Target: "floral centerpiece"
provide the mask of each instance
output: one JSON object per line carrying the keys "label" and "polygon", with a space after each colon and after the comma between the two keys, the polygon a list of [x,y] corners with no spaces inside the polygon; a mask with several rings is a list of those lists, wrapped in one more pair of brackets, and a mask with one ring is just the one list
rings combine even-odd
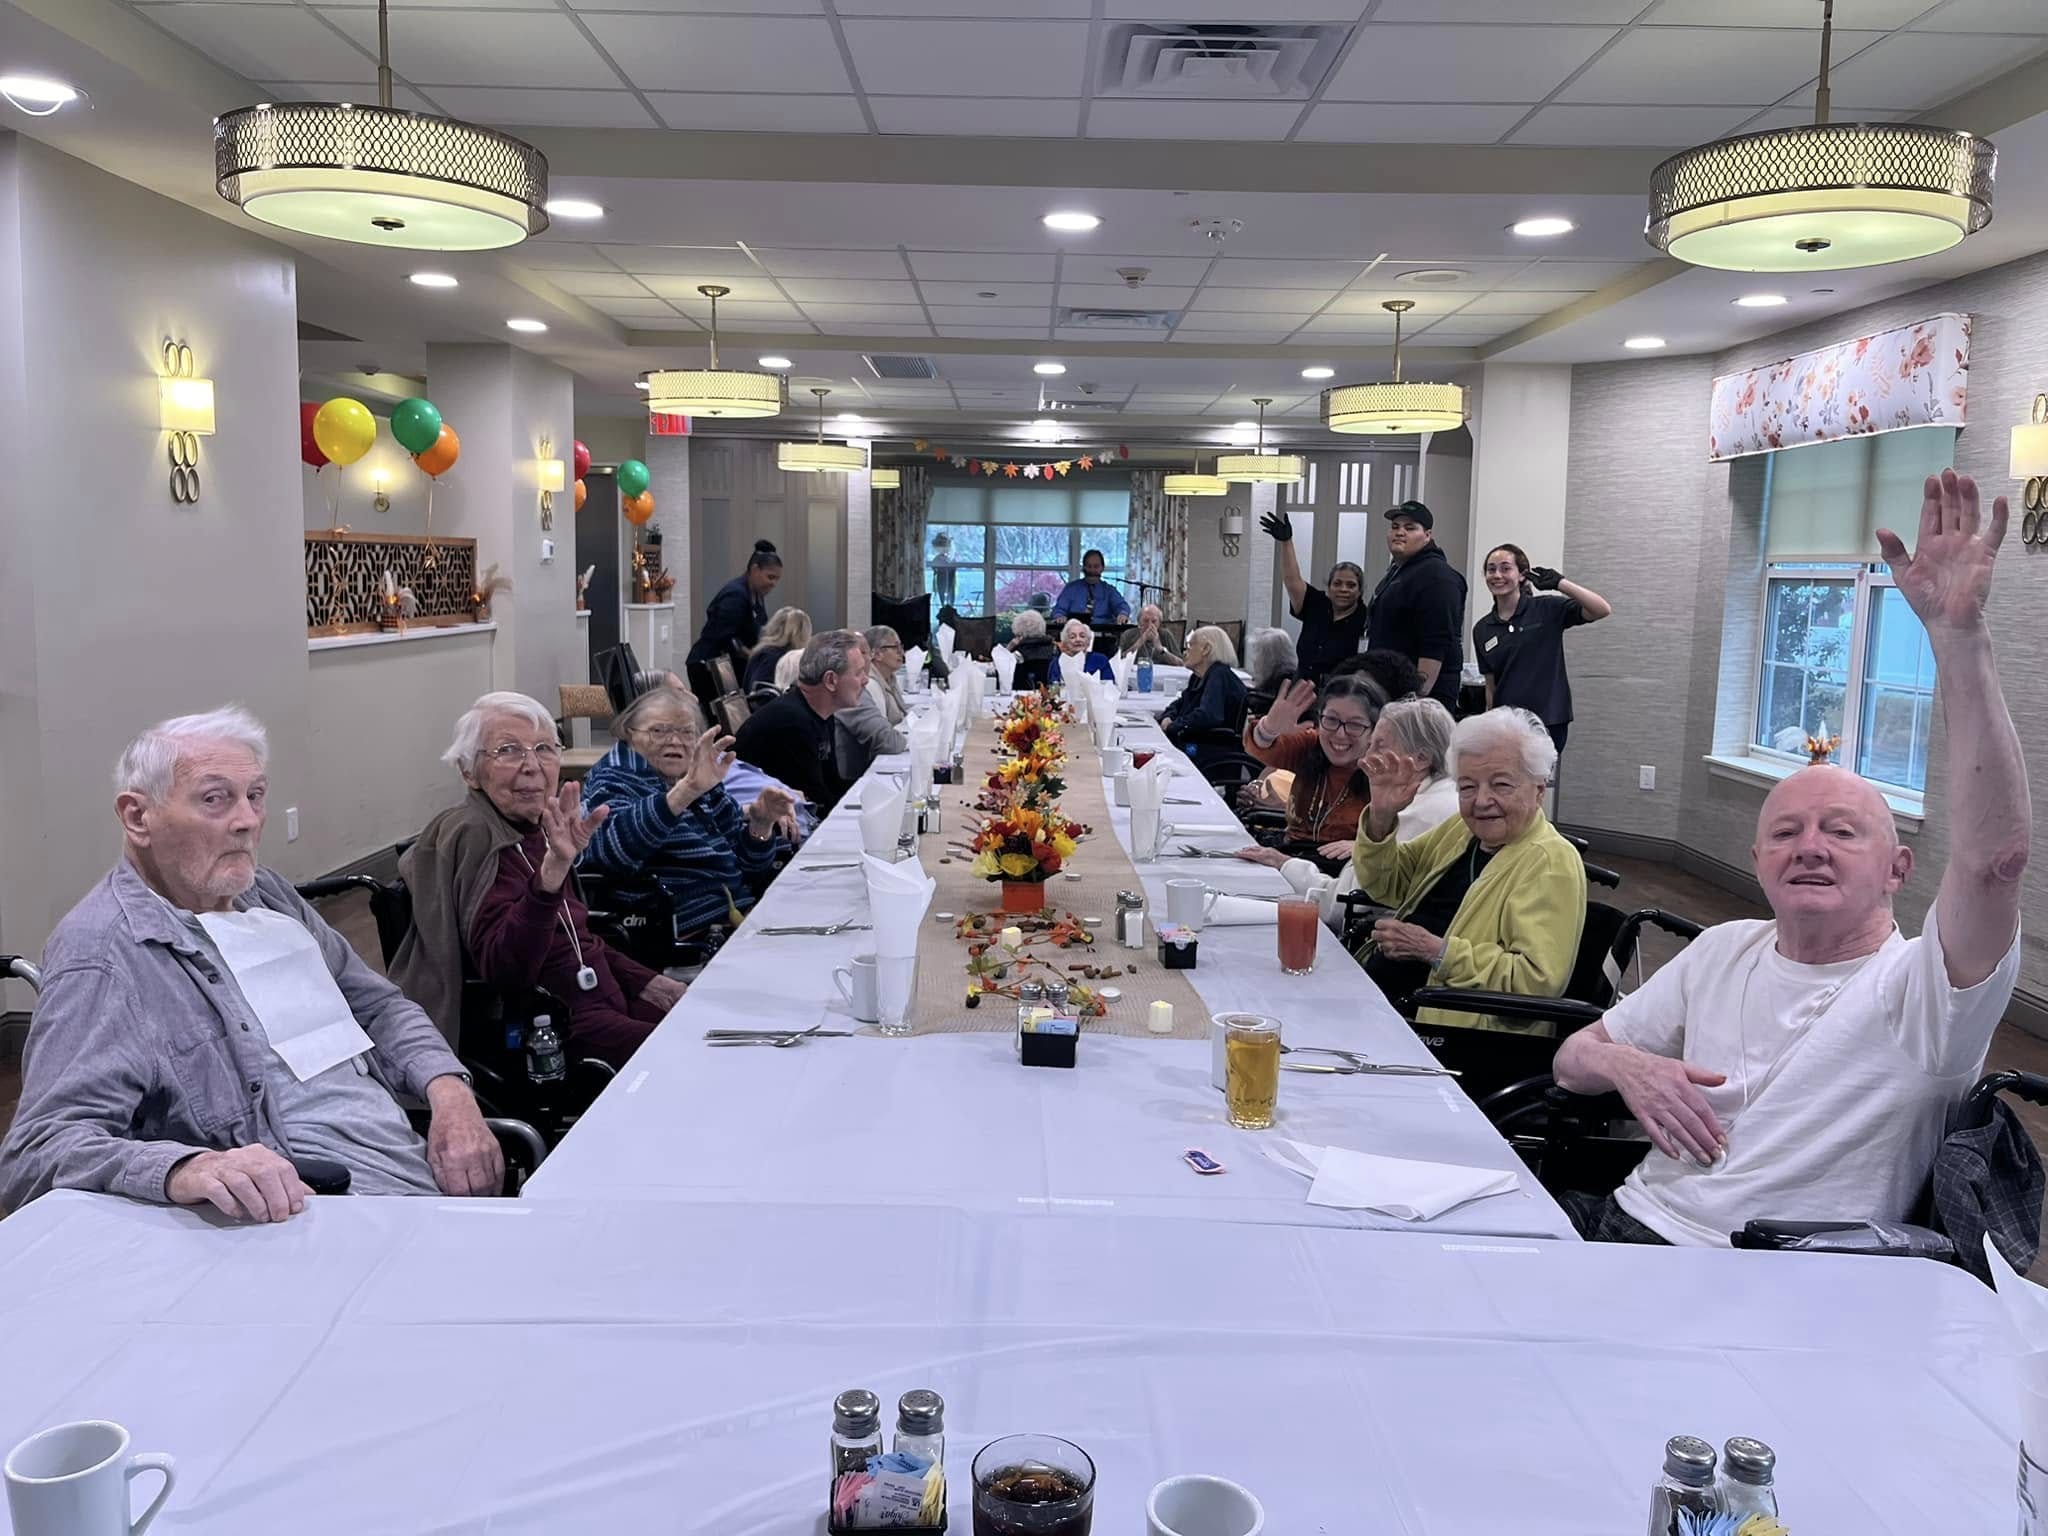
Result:
{"label": "floral centerpiece", "polygon": [[1067,820],[1055,804],[1045,800],[1031,806],[1014,800],[1006,808],[988,816],[974,834],[969,847],[974,855],[971,867],[975,874],[1002,883],[1002,911],[1038,911],[1044,907],[1044,883],[1063,868],[1064,861],[1074,853],[1077,839],[1085,829]]}

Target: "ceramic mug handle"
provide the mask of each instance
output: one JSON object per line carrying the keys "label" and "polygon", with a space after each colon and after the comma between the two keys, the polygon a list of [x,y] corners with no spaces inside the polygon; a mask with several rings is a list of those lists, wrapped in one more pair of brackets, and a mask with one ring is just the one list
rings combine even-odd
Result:
{"label": "ceramic mug handle", "polygon": [[131,1536],[142,1536],[161,1510],[174,1488],[176,1480],[174,1459],[168,1453],[139,1453],[129,1459],[124,1474],[126,1480],[131,1483],[139,1474],[150,1471],[160,1472],[163,1480],[160,1490],[142,1514],[130,1527]]}
{"label": "ceramic mug handle", "polygon": [[833,971],[832,976],[834,983],[850,1012],[854,1006],[854,998],[850,987],[851,973],[850,968],[842,967]]}

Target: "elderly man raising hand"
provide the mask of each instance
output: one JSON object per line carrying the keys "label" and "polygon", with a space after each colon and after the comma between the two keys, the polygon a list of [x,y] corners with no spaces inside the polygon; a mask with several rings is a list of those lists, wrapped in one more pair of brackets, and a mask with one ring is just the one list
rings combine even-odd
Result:
{"label": "elderly man raising hand", "polygon": [[1575,1092],[1619,1091],[1656,1146],[1614,1197],[1566,1199],[1580,1230],[1593,1239],[1722,1245],[1751,1218],[1905,1220],[1925,1185],[1948,1110],[1980,1073],[1989,1040],[2014,989],[2018,968],[2019,880],[2030,850],[2030,805],[2020,744],[2000,692],[1984,610],[2009,510],[2002,496],[1983,520],[1975,482],[1949,471],[1926,482],[1918,543],[1912,555],[1888,529],[1877,535],[1898,587],[1925,627],[1936,660],[1946,731],[1950,857],[1920,936],[1908,940],[1893,923],[1893,898],[1913,869],[1882,794],[1842,766],[1809,766],[1777,785],[1763,805],[1751,858],[1775,918],[1712,928],[1644,986],[1566,1042],[1555,1060],[1556,1081]]}
{"label": "elderly man raising hand", "polygon": [[[258,867],[256,849],[265,820],[267,735],[248,712],[232,707],[161,722],[123,752],[115,777],[126,856],[59,924],[46,945],[43,991],[27,1043],[22,1099],[0,1154],[0,1209],[18,1206],[53,1188],[85,1189],[185,1205],[211,1204],[228,1217],[272,1222],[302,1211],[308,1190],[290,1159],[322,1159],[348,1168],[354,1193],[498,1194],[504,1162],[457,1061],[423,1011],[365,965],[278,874]],[[431,1105],[432,1125],[424,1144],[394,1099],[402,1091]]]}

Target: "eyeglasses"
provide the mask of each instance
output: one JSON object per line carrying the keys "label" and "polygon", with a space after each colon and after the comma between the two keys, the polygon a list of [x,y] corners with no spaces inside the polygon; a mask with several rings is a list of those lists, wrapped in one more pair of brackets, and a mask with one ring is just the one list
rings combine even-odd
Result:
{"label": "eyeglasses", "polygon": [[561,754],[560,748],[552,742],[544,742],[531,747],[516,743],[504,743],[483,753],[483,757],[501,766],[514,767],[521,765],[529,755],[542,767],[559,762]]}
{"label": "eyeglasses", "polygon": [[671,740],[682,741],[690,739],[694,732],[691,727],[679,724],[647,724],[634,727],[633,734],[641,735],[656,740]]}
{"label": "eyeglasses", "polygon": [[1372,728],[1369,722],[1362,720],[1353,720],[1324,714],[1319,719],[1319,729],[1326,734],[1342,734],[1356,737],[1368,734]]}

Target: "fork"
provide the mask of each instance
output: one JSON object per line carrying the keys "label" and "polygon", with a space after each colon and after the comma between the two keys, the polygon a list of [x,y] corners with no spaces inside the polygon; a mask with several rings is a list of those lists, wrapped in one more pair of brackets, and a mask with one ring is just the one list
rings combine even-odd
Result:
{"label": "fork", "polygon": [[792,935],[806,935],[831,936],[846,931],[870,929],[870,923],[843,920],[827,925],[798,925],[760,928],[760,934],[773,936]]}
{"label": "fork", "polygon": [[789,1048],[798,1044],[818,1033],[823,1027],[822,1022],[805,1030],[780,1036],[764,1036],[746,1039],[728,1038],[707,1038],[707,1044],[714,1046],[765,1046],[778,1049]]}

